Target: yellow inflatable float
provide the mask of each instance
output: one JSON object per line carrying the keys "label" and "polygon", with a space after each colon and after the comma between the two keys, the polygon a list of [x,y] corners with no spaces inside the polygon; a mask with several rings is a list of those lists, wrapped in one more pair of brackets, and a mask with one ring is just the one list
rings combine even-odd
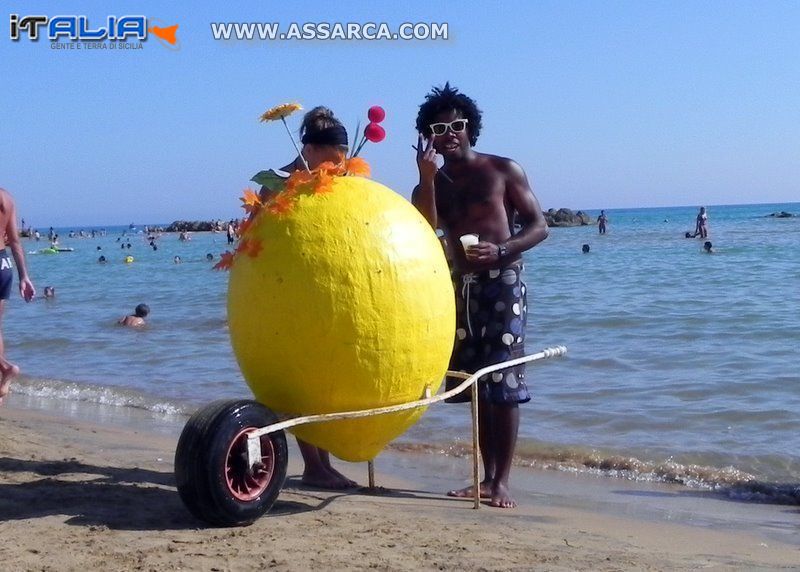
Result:
{"label": "yellow inflatable float", "polygon": [[[264,205],[253,191],[246,191],[243,201],[251,216],[245,224],[237,252],[224,258],[220,266],[231,270],[228,292],[228,313],[232,345],[242,372],[257,401],[280,413],[304,415],[374,408],[417,400],[438,390],[446,371],[454,337],[455,311],[452,287],[443,250],[429,224],[407,200],[382,185],[351,173],[369,171],[362,159],[355,158],[343,166],[325,165],[315,173],[299,172],[292,175],[284,190]],[[304,425],[291,429],[298,437],[348,461],[372,460],[386,445],[416,422],[423,412],[422,408],[398,413]]]}

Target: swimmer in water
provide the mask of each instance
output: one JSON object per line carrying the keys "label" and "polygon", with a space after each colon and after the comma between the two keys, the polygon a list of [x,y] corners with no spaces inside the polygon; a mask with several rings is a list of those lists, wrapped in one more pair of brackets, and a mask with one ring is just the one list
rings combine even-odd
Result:
{"label": "swimmer in water", "polygon": [[136,306],[133,314],[122,317],[118,320],[118,324],[130,327],[143,327],[146,323],[144,319],[148,314],[150,310],[148,305],[142,303]]}

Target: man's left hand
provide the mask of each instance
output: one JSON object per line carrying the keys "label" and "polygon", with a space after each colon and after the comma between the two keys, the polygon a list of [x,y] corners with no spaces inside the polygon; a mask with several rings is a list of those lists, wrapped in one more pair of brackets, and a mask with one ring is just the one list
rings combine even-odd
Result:
{"label": "man's left hand", "polygon": [[496,262],[500,260],[499,253],[499,245],[489,242],[482,241],[477,244],[469,247],[466,252],[466,256],[469,261],[483,263]]}

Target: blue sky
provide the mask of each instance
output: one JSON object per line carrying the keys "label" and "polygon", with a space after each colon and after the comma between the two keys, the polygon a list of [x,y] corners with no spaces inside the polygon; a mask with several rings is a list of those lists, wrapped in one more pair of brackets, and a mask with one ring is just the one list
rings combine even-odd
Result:
{"label": "blue sky", "polygon": [[[240,214],[238,198],[254,172],[288,162],[294,154],[281,126],[259,124],[257,118],[267,107],[287,101],[330,106],[351,130],[372,104],[386,108],[387,140],[361,152],[373,165],[373,177],[407,197],[416,181],[414,118],[429,87],[449,81],[476,100],[484,113],[484,129],[477,150],[512,157],[525,168],[543,207],[578,209],[800,201],[800,4],[795,2],[429,2],[306,2],[154,3],[6,2],[0,16],[0,185],[13,192],[25,221],[39,227],[164,222],[180,219],[228,218]],[[179,25],[180,50],[172,53],[151,37],[140,51],[54,51],[48,42],[9,41],[9,14],[85,15],[99,25],[110,14],[141,14]],[[376,42],[214,42],[209,22],[295,22],[448,22],[451,37],[446,41]]]}

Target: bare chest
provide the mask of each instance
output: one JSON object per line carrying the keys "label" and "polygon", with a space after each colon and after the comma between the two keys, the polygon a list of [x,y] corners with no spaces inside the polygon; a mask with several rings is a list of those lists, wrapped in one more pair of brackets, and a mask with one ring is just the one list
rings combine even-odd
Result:
{"label": "bare chest", "polygon": [[452,181],[447,181],[441,174],[437,179],[437,190],[436,197],[438,214],[451,225],[460,219],[481,218],[498,209],[504,210],[505,188],[502,178],[492,173],[464,173],[457,176],[451,176]]}

